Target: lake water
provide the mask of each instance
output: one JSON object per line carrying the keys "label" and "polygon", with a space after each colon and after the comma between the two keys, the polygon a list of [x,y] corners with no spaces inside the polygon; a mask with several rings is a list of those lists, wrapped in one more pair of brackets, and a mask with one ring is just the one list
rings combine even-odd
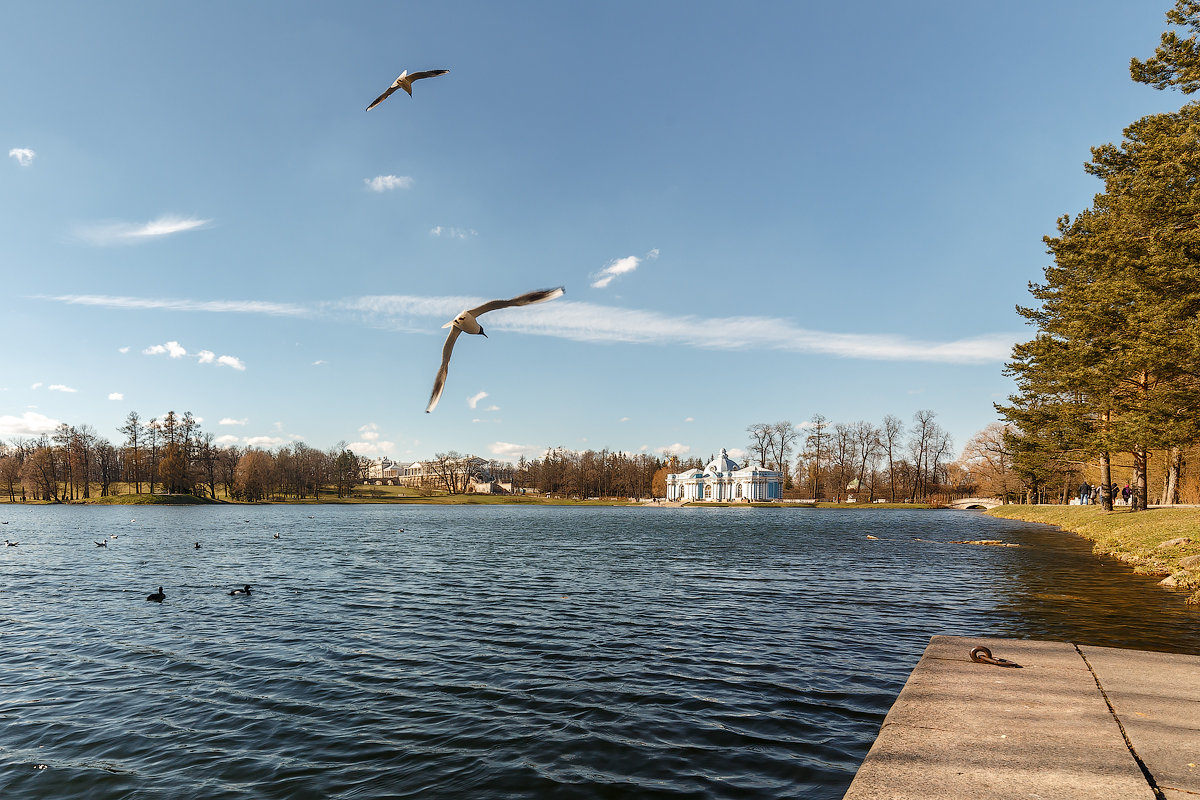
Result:
{"label": "lake water", "polygon": [[[351,506],[79,507],[0,507],[1,535],[21,542],[0,552],[0,798],[657,798],[840,798],[931,634],[1015,636],[1200,654],[1200,612],[1120,565],[1091,556],[1089,542],[1049,528],[956,511],[355,505]],[[1019,549],[955,545],[950,540],[987,538],[1019,543]],[[161,605],[144,599],[161,584],[167,597]],[[227,594],[245,582],[254,586],[249,598]]]}

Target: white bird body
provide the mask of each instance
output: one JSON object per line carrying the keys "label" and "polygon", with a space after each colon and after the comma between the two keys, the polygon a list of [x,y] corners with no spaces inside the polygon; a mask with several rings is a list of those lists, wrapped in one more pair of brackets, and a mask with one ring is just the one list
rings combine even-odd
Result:
{"label": "white bird body", "polygon": [[407,70],[404,70],[386,90],[366,108],[367,112],[378,105],[398,89],[403,89],[412,97],[412,82],[421,79],[446,74],[449,70],[441,69],[418,72],[409,75]]}
{"label": "white bird body", "polygon": [[564,294],[563,286],[552,289],[534,291],[506,300],[493,300],[472,309],[464,310],[452,320],[441,327],[450,329],[443,347],[442,361],[436,377],[426,413],[432,412],[437,405],[444,389],[449,363],[455,342],[461,332],[477,335],[487,336],[477,318],[487,312],[503,308],[526,305],[543,302],[557,298]]}

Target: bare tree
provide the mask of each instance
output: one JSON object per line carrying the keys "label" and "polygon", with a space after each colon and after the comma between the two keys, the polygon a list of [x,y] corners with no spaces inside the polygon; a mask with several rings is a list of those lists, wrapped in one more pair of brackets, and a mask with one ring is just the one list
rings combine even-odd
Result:
{"label": "bare tree", "polygon": [[880,440],[887,457],[890,488],[890,502],[896,502],[896,457],[905,428],[903,422],[898,417],[889,414],[885,416],[880,433]]}

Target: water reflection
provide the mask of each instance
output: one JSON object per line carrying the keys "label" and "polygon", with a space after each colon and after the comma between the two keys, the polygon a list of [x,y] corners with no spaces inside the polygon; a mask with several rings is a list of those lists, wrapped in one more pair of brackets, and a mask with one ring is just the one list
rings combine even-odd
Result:
{"label": "water reflection", "polygon": [[[6,664],[0,792],[5,797],[364,797],[840,797],[931,634],[1031,637],[1200,653],[1200,614],[1147,579],[1091,556],[1088,542],[1048,528],[950,511],[437,507],[355,506],[194,508],[3,508],[21,547],[0,549],[0,663]],[[1006,539],[1022,547],[998,548],[951,544],[955,539]],[[162,605],[143,600],[160,583],[168,596]],[[249,582],[252,597],[230,597],[228,591]],[[115,533],[108,549],[91,541]]]}

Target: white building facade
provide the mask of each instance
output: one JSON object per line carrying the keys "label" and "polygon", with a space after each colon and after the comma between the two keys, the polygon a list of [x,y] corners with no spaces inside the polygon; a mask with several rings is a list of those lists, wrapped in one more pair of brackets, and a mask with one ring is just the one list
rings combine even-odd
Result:
{"label": "white building facade", "polygon": [[727,454],[726,450],[722,448],[720,455],[707,465],[703,471],[695,469],[668,475],[666,479],[667,501],[698,501],[751,502],[781,500],[783,477],[781,472],[758,467],[741,468]]}

